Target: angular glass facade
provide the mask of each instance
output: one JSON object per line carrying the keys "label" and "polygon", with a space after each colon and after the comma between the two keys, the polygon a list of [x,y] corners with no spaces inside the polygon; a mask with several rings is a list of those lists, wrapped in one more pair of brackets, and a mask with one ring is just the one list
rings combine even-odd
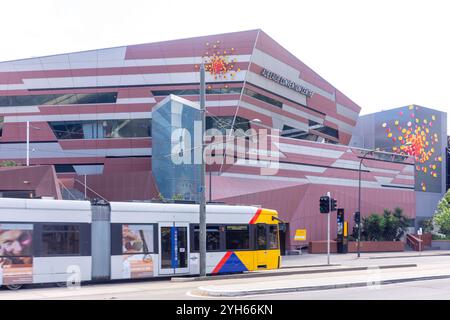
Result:
{"label": "angular glass facade", "polygon": [[116,103],[117,99],[117,92],[103,92],[99,93],[80,93],[58,94],[29,95],[5,96],[0,96],[0,107],[24,106],[45,105],[59,105],[82,104],[93,104],[112,103]]}
{"label": "angular glass facade", "polygon": [[99,120],[77,121],[68,121],[48,122],[55,135],[58,139],[94,139],[117,138],[126,138],[149,137],[151,136],[151,119],[123,119],[119,120]]}
{"label": "angular glass facade", "polygon": [[[173,90],[153,90],[152,93],[155,96],[167,96],[171,94],[180,96],[187,95],[199,95],[199,89],[178,89]],[[206,94],[240,94],[242,89],[241,87],[226,87],[224,88],[210,88],[206,89]]]}
{"label": "angular glass facade", "polygon": [[[153,108],[152,113],[153,124],[152,129],[152,171],[160,194],[166,199],[180,199],[198,201],[199,195],[201,160],[201,116],[200,111],[197,105],[189,101],[173,95],[170,95]],[[194,134],[194,127],[198,132],[196,137]],[[194,144],[195,137],[198,141]]]}
{"label": "angular glass facade", "polygon": [[[216,129],[220,131],[225,135],[227,129],[241,130],[245,132],[250,129],[250,124],[249,120],[238,116],[237,117],[231,116],[210,116],[206,118],[206,130],[212,129]],[[236,119],[233,121],[234,117]]]}

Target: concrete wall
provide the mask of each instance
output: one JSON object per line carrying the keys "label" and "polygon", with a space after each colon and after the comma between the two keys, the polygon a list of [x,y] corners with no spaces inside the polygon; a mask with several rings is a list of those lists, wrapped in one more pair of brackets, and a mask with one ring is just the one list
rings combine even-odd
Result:
{"label": "concrete wall", "polygon": [[432,247],[438,247],[442,250],[450,250],[450,240],[433,240],[432,243]]}

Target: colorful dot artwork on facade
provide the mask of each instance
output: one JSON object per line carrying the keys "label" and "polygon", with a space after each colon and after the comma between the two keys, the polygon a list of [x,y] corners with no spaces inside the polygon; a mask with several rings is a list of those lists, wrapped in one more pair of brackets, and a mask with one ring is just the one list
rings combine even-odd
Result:
{"label": "colorful dot artwork on facade", "polygon": [[429,109],[411,105],[405,108],[394,110],[397,114],[392,116],[381,124],[386,139],[391,140],[385,151],[390,151],[399,154],[413,156],[415,161],[416,179],[416,189],[423,191],[429,191],[429,184],[435,180],[437,185],[441,177],[441,167],[442,159],[440,137],[440,123],[435,114],[429,112]]}
{"label": "colorful dot artwork on facade", "polygon": [[[205,51],[202,57],[205,67],[205,71],[211,75],[215,80],[233,80],[236,75],[236,73],[240,71],[236,64],[238,59],[229,57],[235,54],[235,48],[223,49],[221,47],[221,41],[216,41],[214,42],[205,42]],[[200,67],[196,64],[195,68],[197,69]]]}

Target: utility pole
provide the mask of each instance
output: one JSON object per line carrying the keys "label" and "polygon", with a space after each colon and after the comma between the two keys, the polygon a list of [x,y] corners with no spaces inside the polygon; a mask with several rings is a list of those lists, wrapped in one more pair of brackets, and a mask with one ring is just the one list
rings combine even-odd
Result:
{"label": "utility pole", "polygon": [[361,252],[361,183],[362,183],[361,179],[362,179],[361,175],[362,163],[364,159],[365,155],[360,161],[359,165],[359,169],[358,188],[358,209],[359,215],[358,226],[358,230],[357,249],[357,257],[360,258]]}
{"label": "utility pole", "polygon": [[329,192],[327,192],[327,196],[329,197],[329,202],[330,200],[329,206],[330,210],[328,214],[327,212],[327,264],[330,265],[330,224],[331,206],[331,193]]}
{"label": "utility pole", "polygon": [[87,176],[88,175],[84,174],[84,197],[86,201],[87,198]]}
{"label": "utility pole", "polygon": [[358,210],[359,214],[358,229],[357,250],[357,257],[360,258],[361,252],[361,203],[362,175],[362,167],[363,161],[368,155],[373,153],[376,150],[369,150],[364,153],[364,154],[359,163],[359,172],[358,177],[359,175],[358,182]]}
{"label": "utility pole", "polygon": [[210,168],[209,175],[209,202],[212,202],[212,172]]}
{"label": "utility pole", "polygon": [[201,125],[201,145],[202,143],[201,151],[201,162],[200,185],[200,193],[199,216],[199,241],[200,263],[200,277],[206,277],[206,207],[205,184],[205,174],[206,166],[204,156],[204,147],[205,119],[205,98],[205,71],[203,61],[200,67],[200,103]]}

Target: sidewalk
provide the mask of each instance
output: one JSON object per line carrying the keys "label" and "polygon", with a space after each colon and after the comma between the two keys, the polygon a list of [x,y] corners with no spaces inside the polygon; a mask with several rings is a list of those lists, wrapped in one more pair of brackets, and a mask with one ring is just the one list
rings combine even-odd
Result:
{"label": "sidewalk", "polygon": [[[410,251],[400,252],[367,253],[362,252],[359,259],[356,253],[338,254],[331,254],[330,261],[331,264],[336,264],[344,266],[367,266],[375,264],[380,264],[383,259],[386,259],[386,263],[391,263],[395,259],[399,259],[398,262],[403,263],[410,258],[413,259],[420,257],[450,256],[450,250],[428,250],[421,252]],[[301,255],[291,255],[282,257],[282,267],[322,265],[327,263],[327,254],[314,254],[304,253]],[[381,261],[372,261],[376,259]],[[409,260],[414,264],[414,261]]]}
{"label": "sidewalk", "polygon": [[[205,277],[192,276],[171,278],[172,282],[206,281],[213,280],[238,279],[265,277],[274,277],[290,275],[311,274],[317,274],[333,272],[342,272],[367,270],[367,268],[376,267],[383,269],[387,269],[413,267],[417,267],[417,257],[425,258],[442,257],[448,256],[450,265],[450,251],[429,251],[421,253],[409,252],[371,253],[363,253],[359,259],[355,254],[332,254],[330,260],[330,265],[327,264],[327,254],[308,254],[285,256],[282,257],[282,268],[273,270],[259,270],[236,274],[214,275],[209,275]],[[420,262],[427,262],[427,259],[421,259]]]}
{"label": "sidewalk", "polygon": [[[264,274],[268,276],[262,281],[257,279],[242,279],[239,284],[226,282],[207,286],[200,286],[195,294],[206,296],[231,297],[275,293],[320,290],[354,287],[375,287],[386,284],[425,280],[450,278],[450,251],[440,251],[410,252],[374,253],[362,253],[360,259],[354,254],[332,254],[330,261],[334,266],[319,267],[319,263],[326,264],[327,254],[306,254],[294,256],[284,256],[282,264],[283,268],[276,271],[278,276],[274,277],[268,271]],[[291,274],[285,272],[290,270],[298,271]],[[298,272],[302,269],[308,272]]]}
{"label": "sidewalk", "polygon": [[381,285],[388,284],[424,280],[450,278],[450,270],[447,263],[441,263],[416,267],[389,269],[381,269],[374,266],[365,270],[344,272],[332,272],[317,274],[308,274],[284,276],[273,278],[267,278],[263,281],[253,281],[249,280],[238,283],[219,285],[200,286],[195,293],[199,295],[219,297],[230,297],[291,292],[302,291],[323,290],[353,287],[361,287],[376,288]]}
{"label": "sidewalk", "polygon": [[[286,276],[290,275],[313,274],[318,274],[334,272],[363,271],[372,268],[371,266],[349,266],[333,265],[328,265],[292,266],[274,270],[260,270],[236,274],[220,275],[211,275],[204,277],[176,277],[170,278],[172,282],[206,281],[214,280],[235,279],[242,279]],[[382,269],[409,268],[417,267],[417,265],[409,263],[410,264],[394,264],[377,266]]]}

